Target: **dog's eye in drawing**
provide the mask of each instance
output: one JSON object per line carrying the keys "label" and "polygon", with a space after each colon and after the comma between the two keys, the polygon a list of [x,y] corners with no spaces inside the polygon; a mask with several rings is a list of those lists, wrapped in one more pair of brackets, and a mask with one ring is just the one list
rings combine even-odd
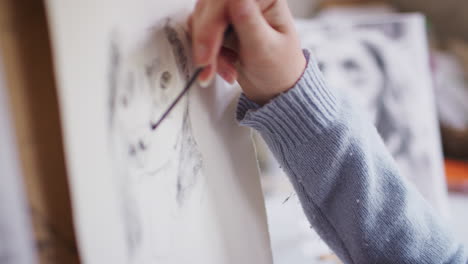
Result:
{"label": "dog's eye in drawing", "polygon": [[348,59],[343,62],[343,67],[347,70],[353,70],[355,71],[360,69],[360,67],[355,61]]}
{"label": "dog's eye in drawing", "polygon": [[160,80],[160,87],[163,89],[169,88],[168,87],[171,81],[172,77],[171,73],[168,71],[166,71],[162,73]]}

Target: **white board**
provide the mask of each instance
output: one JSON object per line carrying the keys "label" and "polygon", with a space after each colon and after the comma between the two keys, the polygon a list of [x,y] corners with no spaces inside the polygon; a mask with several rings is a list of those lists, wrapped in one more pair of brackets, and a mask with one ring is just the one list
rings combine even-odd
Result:
{"label": "white board", "polygon": [[218,80],[213,87],[206,89],[194,87],[156,131],[150,128],[182,89],[193,70],[188,37],[185,31],[185,20],[193,5],[192,1],[184,0],[159,1],[141,0],[92,0],[76,1],[48,0],[47,5],[57,77],[60,108],[64,133],[66,162],[71,185],[73,208],[80,252],[85,263],[272,263],[264,206],[254,151],[249,130],[237,126],[234,113],[239,91]]}
{"label": "white board", "polygon": [[3,66],[0,59],[0,264],[30,264],[37,263],[34,248],[34,243],[32,230],[24,188],[20,165],[18,149],[14,132],[14,127],[12,115],[10,108],[9,98],[3,74]]}
{"label": "white board", "polygon": [[349,93],[367,116],[375,125],[395,160],[401,173],[413,183],[426,199],[442,216],[448,215],[447,193],[440,136],[435,103],[424,17],[418,14],[369,13],[367,9],[338,9],[325,10],[318,19],[298,21],[298,25],[304,48],[312,49],[328,84]]}

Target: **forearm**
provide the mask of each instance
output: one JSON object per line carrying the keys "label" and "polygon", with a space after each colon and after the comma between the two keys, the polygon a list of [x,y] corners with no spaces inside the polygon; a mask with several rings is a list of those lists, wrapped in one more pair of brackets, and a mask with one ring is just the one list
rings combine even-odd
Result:
{"label": "forearm", "polygon": [[320,235],[339,256],[347,263],[466,263],[466,258],[460,245],[452,241],[447,232],[430,207],[413,187],[401,177],[392,158],[386,149],[376,130],[359,112],[350,102],[347,97],[325,86],[318,69],[313,63],[309,63],[308,67],[296,86],[286,93],[279,96],[267,105],[260,107],[242,96],[239,103],[238,118],[242,124],[257,129],[262,135],[272,151],[287,173],[298,194],[307,217]]}

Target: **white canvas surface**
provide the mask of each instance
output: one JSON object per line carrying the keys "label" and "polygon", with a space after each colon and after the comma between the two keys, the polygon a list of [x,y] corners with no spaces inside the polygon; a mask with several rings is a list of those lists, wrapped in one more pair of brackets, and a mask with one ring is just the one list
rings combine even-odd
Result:
{"label": "white canvas surface", "polygon": [[333,8],[319,14],[318,19],[298,21],[298,26],[304,47],[312,50],[329,84],[349,93],[363,109],[370,121],[374,122],[378,131],[395,159],[402,174],[415,184],[424,197],[436,208],[441,215],[447,216],[448,207],[447,200],[447,191],[443,166],[443,160],[430,66],[424,16],[416,14],[392,14],[390,10],[383,9],[379,12],[371,12],[367,9],[351,8]]}
{"label": "white canvas surface", "polygon": [[27,204],[27,200],[25,195],[20,166],[18,151],[14,134],[14,127],[12,115],[10,108],[9,99],[3,74],[3,68],[0,60],[0,264],[31,264],[36,263],[36,256],[34,250],[34,245]]}
{"label": "white canvas surface", "polygon": [[185,20],[193,5],[192,1],[184,0],[158,1],[143,0],[131,1],[91,0],[77,1],[47,0],[47,8],[51,30],[65,145],[66,162],[71,185],[73,209],[80,251],[84,263],[260,263],[272,263],[265,212],[254,151],[249,130],[239,127],[235,120],[235,107],[239,91],[219,80],[211,87],[205,90],[195,85],[157,130],[150,128],[180,91],[193,71],[188,38],[185,32]]}

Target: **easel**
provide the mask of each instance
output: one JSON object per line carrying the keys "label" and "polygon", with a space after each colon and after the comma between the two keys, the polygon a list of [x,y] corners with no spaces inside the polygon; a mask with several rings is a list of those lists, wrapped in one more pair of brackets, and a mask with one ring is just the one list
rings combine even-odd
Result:
{"label": "easel", "polygon": [[63,150],[60,121],[48,32],[48,26],[43,1],[39,0],[16,1],[12,0],[0,0],[0,57],[3,61],[10,101],[14,118],[17,141],[19,147],[20,161],[26,189],[40,263],[80,263],[75,240],[66,171]]}

